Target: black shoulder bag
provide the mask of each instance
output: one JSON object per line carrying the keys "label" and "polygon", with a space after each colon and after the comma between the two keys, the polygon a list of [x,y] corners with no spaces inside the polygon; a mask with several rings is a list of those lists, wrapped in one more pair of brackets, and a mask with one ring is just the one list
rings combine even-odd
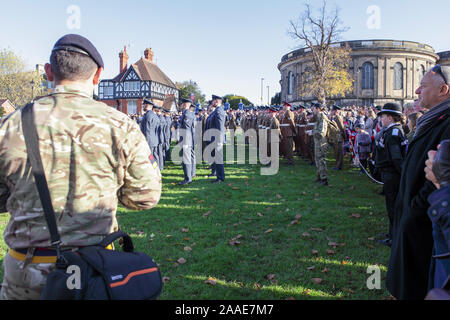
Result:
{"label": "black shoulder bag", "polygon": [[[56,220],[40,155],[38,137],[34,119],[33,104],[29,104],[21,110],[23,131],[28,155],[51,237],[51,245],[55,247],[57,259],[55,268],[47,277],[46,284],[41,295],[41,299],[50,300],[87,300],[91,299],[108,300],[145,300],[156,299],[162,291],[162,278],[158,267],[154,260],[144,253],[135,252],[131,237],[122,231],[115,232],[109,235],[98,245],[83,247],[75,251],[61,251],[61,240],[57,228]],[[119,238],[123,239],[122,246],[123,251],[107,250],[107,246]]]}

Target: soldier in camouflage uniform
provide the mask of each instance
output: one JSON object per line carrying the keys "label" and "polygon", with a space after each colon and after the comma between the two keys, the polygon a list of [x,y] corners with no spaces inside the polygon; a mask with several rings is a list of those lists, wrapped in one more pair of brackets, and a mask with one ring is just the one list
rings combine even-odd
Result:
{"label": "soldier in camouflage uniform", "polygon": [[314,146],[314,150],[315,160],[317,171],[317,182],[321,185],[328,185],[327,173],[326,160],[326,155],[328,144],[326,136],[328,123],[327,119],[325,119],[326,116],[323,112],[325,107],[317,102],[314,106],[313,111],[316,116],[316,122],[313,130]]}
{"label": "soldier in camouflage uniform", "polygon": [[[157,205],[161,194],[161,175],[139,126],[126,115],[104,104],[93,99],[93,88],[98,82],[103,66],[101,58],[94,46],[86,39],[78,35],[67,35],[58,40],[53,49],[50,59],[51,64],[46,64],[45,69],[49,80],[54,81],[55,86],[51,94],[35,101],[33,106],[39,142],[40,151],[61,238],[62,250],[97,244],[107,235],[119,229],[116,214],[118,201],[127,208],[139,210],[149,209]],[[50,243],[50,236],[27,155],[22,129],[21,113],[20,109],[10,115],[0,126],[0,212],[9,212],[11,218],[4,232],[4,240],[9,249],[4,259],[4,276],[0,299],[39,299],[48,274],[55,268],[56,254]]]}

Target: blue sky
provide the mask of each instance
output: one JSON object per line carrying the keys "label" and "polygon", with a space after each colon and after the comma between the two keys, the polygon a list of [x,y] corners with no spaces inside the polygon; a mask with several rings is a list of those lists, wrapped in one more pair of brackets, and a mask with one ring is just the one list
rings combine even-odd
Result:
{"label": "blue sky", "polygon": [[[138,61],[146,47],[152,47],[158,66],[174,81],[195,80],[209,99],[212,94],[223,95],[233,93],[245,96],[257,105],[261,100],[261,78],[265,79],[263,83],[263,102],[267,103],[267,85],[270,97],[280,90],[280,74],[277,68],[282,56],[301,45],[288,36],[289,20],[297,18],[304,9],[305,1],[293,0],[231,0],[225,1],[207,0],[130,0],[126,1],[108,0],[78,0],[40,1],[26,0],[2,1],[2,30],[0,34],[0,47],[12,50],[26,61],[29,67],[48,61],[51,48],[58,38],[67,33],[78,33],[90,39],[102,54],[105,64],[104,78],[110,78],[118,74],[119,62],[118,54],[127,44],[130,64]],[[337,4],[344,25],[351,29],[342,35],[343,40],[372,39],[391,39],[416,41],[431,45],[437,52],[450,50],[450,40],[447,14],[450,10],[450,0],[411,1],[407,0],[361,0],[328,0],[328,7],[333,8]],[[380,11],[380,29],[367,28],[369,16],[366,9],[374,4]],[[69,29],[68,22],[73,15],[66,10],[74,4],[80,9],[80,29]],[[308,1],[317,9],[322,1]]]}

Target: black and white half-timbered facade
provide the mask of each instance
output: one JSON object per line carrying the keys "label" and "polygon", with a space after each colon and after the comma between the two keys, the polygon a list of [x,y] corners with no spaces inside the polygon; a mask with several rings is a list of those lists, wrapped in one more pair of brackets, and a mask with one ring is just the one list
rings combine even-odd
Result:
{"label": "black and white half-timbered facade", "polygon": [[[98,86],[98,92],[99,100],[108,104],[127,114],[141,114],[142,102],[144,98],[151,98],[155,104],[162,105],[164,100],[171,94],[174,98],[175,103],[178,102],[179,95],[179,91],[175,84],[169,79],[153,61],[153,53],[151,49],[146,49],[143,57],[134,64],[127,66],[128,56],[125,49],[119,54],[120,62],[120,73],[114,79],[105,79],[101,81]],[[174,104],[173,108],[177,109]]]}

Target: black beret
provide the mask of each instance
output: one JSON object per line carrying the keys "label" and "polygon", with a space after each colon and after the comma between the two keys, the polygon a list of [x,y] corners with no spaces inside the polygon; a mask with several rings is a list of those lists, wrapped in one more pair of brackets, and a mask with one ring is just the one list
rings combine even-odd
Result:
{"label": "black beret", "polygon": [[144,98],[143,101],[143,105],[150,105],[154,106],[154,103],[150,100]]}
{"label": "black beret", "polygon": [[96,64],[100,67],[104,68],[104,64],[102,58],[100,54],[92,43],[87,39],[80,35],[74,34],[67,34],[59,39],[55,44],[52,50],[53,51],[65,50],[68,51],[77,52],[88,56],[93,59]]}
{"label": "black beret", "polygon": [[184,98],[181,98],[181,103],[192,103],[192,101],[188,99]]}
{"label": "black beret", "polygon": [[215,99],[219,100],[223,100],[224,99],[220,96],[214,95],[212,95],[212,100],[217,100]]}
{"label": "black beret", "polygon": [[342,108],[341,107],[337,105],[333,105],[332,110],[341,110]]}

